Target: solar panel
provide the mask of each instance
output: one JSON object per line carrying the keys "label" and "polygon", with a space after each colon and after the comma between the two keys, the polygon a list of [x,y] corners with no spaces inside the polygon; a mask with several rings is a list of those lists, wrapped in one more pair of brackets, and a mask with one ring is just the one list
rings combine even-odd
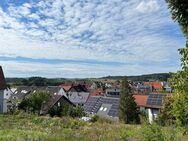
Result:
{"label": "solar panel", "polygon": [[162,106],[163,97],[166,95],[162,94],[150,94],[147,101],[147,105],[152,106]]}
{"label": "solar panel", "polygon": [[118,110],[119,100],[118,98],[102,97],[89,97],[89,98],[85,104],[84,106],[84,110],[88,113],[98,113],[99,110],[103,104],[109,104],[111,105],[107,115],[109,116],[116,117],[118,116]]}

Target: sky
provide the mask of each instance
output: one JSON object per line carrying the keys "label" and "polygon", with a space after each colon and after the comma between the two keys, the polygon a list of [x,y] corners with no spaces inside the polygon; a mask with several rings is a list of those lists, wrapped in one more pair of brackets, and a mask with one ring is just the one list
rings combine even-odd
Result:
{"label": "sky", "polygon": [[64,78],[75,78],[98,77],[112,75],[135,75],[156,73],[163,72],[174,72],[180,69],[180,56],[177,50],[185,46],[185,39],[177,23],[172,20],[169,10],[164,0],[0,0],[0,64],[3,68],[6,77],[24,77],[39,76],[51,78],[55,77]]}

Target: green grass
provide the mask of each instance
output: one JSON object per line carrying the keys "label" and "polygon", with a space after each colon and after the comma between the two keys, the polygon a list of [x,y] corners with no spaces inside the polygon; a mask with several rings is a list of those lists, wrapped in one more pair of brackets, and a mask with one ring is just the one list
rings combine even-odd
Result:
{"label": "green grass", "polygon": [[[171,137],[175,141],[181,140],[181,136],[173,128],[167,127],[156,128],[152,126],[152,128],[148,128],[147,126],[139,125],[127,125],[116,122],[109,121],[104,119],[94,123],[82,122],[77,119],[73,119],[69,117],[58,118],[42,117],[36,117],[38,116],[23,114],[25,115],[0,115],[0,140],[5,141],[39,141],[37,140],[44,141],[143,141],[141,140],[149,141],[150,133],[155,133],[154,134],[157,141],[159,135],[160,137],[163,133],[163,137],[171,140]],[[156,134],[155,132],[160,132]]]}

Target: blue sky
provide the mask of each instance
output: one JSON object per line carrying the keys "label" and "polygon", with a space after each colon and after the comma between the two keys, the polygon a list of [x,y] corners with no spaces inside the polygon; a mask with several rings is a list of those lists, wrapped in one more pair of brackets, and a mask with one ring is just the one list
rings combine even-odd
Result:
{"label": "blue sky", "polygon": [[32,76],[78,78],[89,77],[98,77],[110,75],[135,75],[162,72],[172,72],[177,71],[180,67],[179,55],[177,49],[185,46],[185,40],[177,24],[173,22],[166,4],[164,0],[47,0],[43,1],[39,0],[0,0],[0,63],[3,67],[6,77],[27,77]]}

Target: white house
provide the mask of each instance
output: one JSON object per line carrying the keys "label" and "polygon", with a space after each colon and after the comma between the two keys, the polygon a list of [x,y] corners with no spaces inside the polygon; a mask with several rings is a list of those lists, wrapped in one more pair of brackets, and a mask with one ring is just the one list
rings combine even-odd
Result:
{"label": "white house", "polygon": [[8,107],[8,103],[7,102],[10,97],[12,93],[12,91],[7,87],[5,79],[2,68],[0,65],[0,114],[5,113],[7,113],[8,108],[6,107]]}

